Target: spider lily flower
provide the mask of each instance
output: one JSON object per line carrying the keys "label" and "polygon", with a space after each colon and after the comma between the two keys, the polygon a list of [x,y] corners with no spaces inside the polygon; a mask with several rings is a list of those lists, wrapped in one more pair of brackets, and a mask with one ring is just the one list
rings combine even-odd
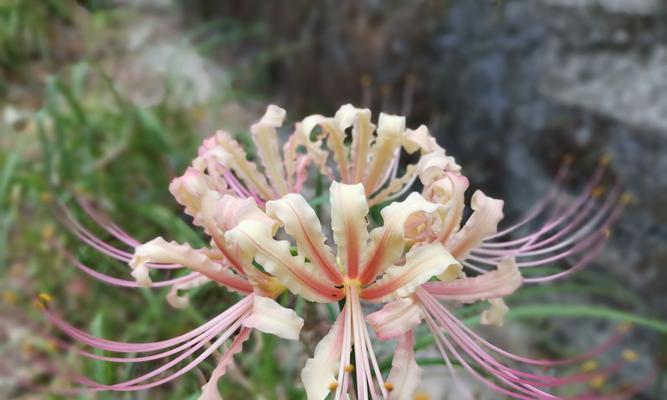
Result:
{"label": "spider lily flower", "polygon": [[[118,238],[134,247],[134,252],[129,261],[137,285],[147,287],[173,285],[168,297],[169,302],[176,307],[187,306],[187,298],[181,297],[178,292],[207,282],[214,282],[242,295],[241,300],[198,328],[174,338],[157,342],[139,343],[118,342],[97,338],[70,325],[47,307],[42,307],[48,319],[73,339],[87,346],[125,355],[127,356],[102,356],[79,349],[80,354],[93,359],[117,363],[142,363],[165,359],[163,365],[138,377],[119,383],[109,385],[82,378],[78,381],[92,390],[134,391],[148,389],[170,381],[189,371],[208,358],[229,340],[230,345],[222,354],[208,382],[202,389],[201,399],[214,400],[220,398],[217,388],[217,382],[249,336],[252,329],[293,340],[297,339],[304,321],[293,311],[281,306],[273,299],[285,289],[275,278],[257,269],[250,263],[246,264],[237,256],[239,249],[225,239],[224,234],[245,219],[265,225],[269,231],[275,231],[277,224],[261,212],[252,198],[243,199],[209,189],[210,180],[196,170],[188,170],[184,176],[175,179],[171,186],[172,192],[194,218],[195,224],[203,228],[212,239],[213,246],[209,248],[195,249],[188,245],[169,242],[159,237],[141,245],[115,225],[102,222],[106,228]],[[193,272],[184,277],[169,281],[152,282],[149,271],[167,266],[186,268]],[[82,237],[103,251],[123,260],[127,259],[126,253],[120,254],[92,239],[81,226],[75,228]],[[106,282],[123,286],[132,286],[127,281],[107,276],[79,263],[78,267]],[[167,373],[190,358],[195,358],[174,372]]]}
{"label": "spider lily flower", "polygon": [[[388,376],[393,380],[385,382],[379,369],[366,325],[361,301],[382,302],[409,296],[422,284],[435,276],[447,281],[457,278],[462,268],[440,243],[415,246],[405,253],[404,248],[413,239],[405,228],[406,221],[417,215],[426,215],[441,219],[446,211],[443,206],[426,201],[419,193],[411,193],[405,201],[392,203],[381,211],[385,223],[369,232],[366,219],[369,209],[365,190],[362,184],[351,185],[335,182],[330,187],[333,240],[337,247],[336,256],[327,244],[319,219],[304,197],[299,194],[289,194],[280,199],[266,202],[266,214],[281,223],[285,234],[295,240],[297,255],[291,255],[289,241],[275,239],[269,224],[247,219],[225,234],[227,240],[238,245],[245,263],[255,260],[292,292],[309,300],[322,303],[336,302],[344,298],[344,306],[330,331],[318,344],[313,358],[308,360],[302,372],[302,378],[309,399],[323,399],[333,391],[335,399],[346,398],[353,374],[356,379],[356,391],[358,399],[388,397],[390,392],[399,393],[404,392],[402,375],[413,372],[402,370],[402,365]],[[350,356],[354,348],[354,361]]]}
{"label": "spider lily flower", "polygon": [[[295,133],[315,165],[319,166],[320,172],[332,180],[348,184],[362,183],[370,206],[395,199],[407,193],[417,177],[418,164],[407,165],[405,172],[399,177],[399,170],[402,149],[411,154],[419,151],[422,157],[432,152],[444,154],[443,150],[430,135],[427,127],[423,125],[415,130],[406,129],[405,117],[380,113],[377,128],[371,121],[371,112],[367,109],[358,109],[349,104],[341,107],[332,118],[319,115],[311,115],[298,124]],[[348,129],[351,131],[351,145],[346,145]],[[333,161],[333,169],[328,160],[331,153]]]}

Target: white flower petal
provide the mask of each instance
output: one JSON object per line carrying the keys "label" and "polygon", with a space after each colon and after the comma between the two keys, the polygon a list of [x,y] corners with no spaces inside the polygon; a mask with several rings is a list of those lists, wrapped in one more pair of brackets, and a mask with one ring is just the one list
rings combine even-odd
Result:
{"label": "white flower petal", "polygon": [[509,309],[504,302],[502,298],[498,298],[489,300],[490,308],[482,312],[481,319],[481,324],[488,325],[503,326],[504,322],[504,318],[507,313]]}
{"label": "white flower petal", "polygon": [[291,193],[280,199],[267,202],[266,207],[266,212],[269,216],[278,220],[283,224],[286,233],[296,241],[299,252],[306,257],[328,275],[331,280],[338,284],[342,283],[342,277],[336,266],[331,250],[326,244],[326,237],[322,231],[321,224],[315,212],[301,194]]}
{"label": "white flower petal", "polygon": [[456,233],[452,237],[446,245],[452,254],[458,259],[462,260],[466,258],[471,250],[479,246],[485,238],[497,232],[497,226],[499,222],[503,217],[503,201],[491,198],[487,196],[482,192],[478,190],[473,195],[471,202],[471,206],[474,211],[464,226]]}
{"label": "white flower petal", "polygon": [[253,300],[253,307],[251,315],[243,321],[243,325],[247,327],[256,329],[262,332],[272,334],[286,339],[297,340],[304,321],[292,310],[282,306],[272,299],[261,296],[255,296]]}
{"label": "white flower petal", "polygon": [[146,264],[150,262],[161,263],[178,264],[197,272],[231,289],[245,294],[253,289],[248,282],[234,274],[226,268],[208,258],[204,251],[197,250],[186,244],[179,244],[175,242],[166,242],[163,238],[159,237],[137,247],[133,256],[129,263],[133,270],[132,274],[142,286],[150,286],[151,283]]}
{"label": "white flower petal", "polygon": [[270,225],[254,220],[244,220],[234,229],[225,233],[226,240],[238,246],[241,251],[244,264],[250,264],[254,258],[267,271],[273,275],[293,293],[302,296],[309,301],[320,302],[330,302],[339,300],[342,296],[341,290],[337,288],[310,263],[301,255],[292,256],[289,242],[274,240]]}
{"label": "white flower petal", "polygon": [[379,117],[376,140],[371,150],[371,160],[364,181],[367,196],[373,193],[378,189],[377,185],[381,184],[380,179],[384,176],[387,169],[391,164],[390,160],[394,158],[397,151],[401,145],[402,136],[405,130],[405,117],[381,113]]}
{"label": "white flower petal", "polygon": [[419,193],[413,192],[408,198],[401,202],[395,202],[385,207],[381,212],[384,221],[384,225],[373,230],[370,235],[372,242],[371,250],[364,261],[364,265],[360,279],[363,284],[367,284],[371,282],[387,268],[398,261],[403,255],[407,237],[406,224],[411,216],[421,213],[437,215],[440,219],[444,218],[445,208],[440,205],[426,201]]}
{"label": "white flower petal", "polygon": [[389,301],[397,298],[410,296],[420,286],[433,277],[438,275],[453,276],[458,276],[463,269],[456,259],[440,244],[428,244],[412,248],[406,255],[406,260],[404,265],[390,267],[380,279],[362,291],[362,298],[372,301]]}
{"label": "white flower petal", "polygon": [[407,333],[419,325],[424,316],[420,305],[411,297],[396,300],[386,304],[382,309],[371,314],[366,317],[366,321],[371,325],[380,339],[385,340],[395,338]]}
{"label": "white flower petal", "polygon": [[358,275],[363,254],[367,246],[369,235],[367,229],[367,222],[366,217],[369,210],[364,188],[361,184],[350,185],[333,182],[330,188],[330,196],[332,215],[332,228],[334,240],[337,246],[337,254],[340,260],[347,269],[349,276],[353,278]]}
{"label": "white flower petal", "polygon": [[301,379],[307,394],[308,400],[323,400],[331,393],[330,385],[336,382],[336,374],[339,368],[342,343],[342,322],[344,318],[339,317],[336,322],[324,338],[316,346],[313,358],[307,360],[304,367],[301,372]]}
{"label": "white flower petal", "polygon": [[279,196],[285,195],[289,192],[278,144],[278,137],[276,129],[282,125],[286,114],[285,110],[274,105],[269,105],[264,115],[259,122],[251,126],[251,131],[255,145],[263,163],[265,173],[271,182],[274,189]]}
{"label": "white flower petal", "polygon": [[394,400],[411,400],[421,380],[421,370],[416,361],[413,348],[413,333],[409,332],[400,339],[397,345],[392,362],[392,368],[386,382],[392,389],[389,395],[389,399]]}

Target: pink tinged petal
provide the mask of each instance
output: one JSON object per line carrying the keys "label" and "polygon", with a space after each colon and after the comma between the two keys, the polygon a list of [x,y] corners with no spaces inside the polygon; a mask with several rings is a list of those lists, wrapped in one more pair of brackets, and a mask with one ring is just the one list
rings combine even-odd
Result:
{"label": "pink tinged petal", "polygon": [[415,391],[420,383],[422,372],[416,361],[413,348],[414,342],[413,333],[411,330],[400,338],[393,356],[392,364],[392,368],[387,379],[387,385],[391,385],[392,390],[389,394],[389,399],[394,400],[411,400]]}
{"label": "pink tinged petal", "polygon": [[331,250],[326,244],[326,237],[322,231],[321,224],[315,212],[301,194],[292,193],[285,196],[281,199],[267,202],[266,207],[266,213],[272,218],[279,220],[283,225],[286,233],[296,241],[298,251],[324,272],[332,282],[338,285],[342,284],[343,278],[337,267]]}
{"label": "pink tinged petal", "polygon": [[250,265],[254,258],[267,271],[273,275],[293,293],[302,296],[309,301],[320,302],[329,302],[336,301],[342,297],[342,292],[333,285],[326,277],[321,275],[310,262],[306,262],[302,255],[291,256],[290,243],[286,241],[278,241],[274,239],[269,225],[253,220],[245,220],[232,230],[225,233],[225,238],[239,247],[244,264]]}
{"label": "pink tinged petal", "polygon": [[211,377],[207,383],[202,386],[202,393],[198,399],[199,400],[223,400],[218,389],[218,381],[226,372],[227,367],[233,362],[233,356],[238,353],[241,352],[243,343],[248,340],[251,330],[248,328],[243,328],[239,334],[235,338],[229,349],[225,352],[223,356],[212,373]]}
{"label": "pink tinged petal", "polygon": [[314,356],[306,361],[305,365],[301,372],[301,380],[306,391],[308,400],[323,400],[330,394],[331,390],[332,384],[337,382],[336,375],[339,368],[343,343],[343,335],[344,331],[343,326],[348,311],[346,307],[339,316],[335,323],[325,337],[320,340],[315,349]]}
{"label": "pink tinged petal", "polygon": [[405,201],[392,203],[380,211],[384,221],[384,225],[373,230],[370,235],[372,242],[371,250],[365,259],[360,279],[363,285],[371,282],[388,267],[398,261],[403,254],[408,233],[405,228],[408,221],[413,215],[432,215],[444,218],[445,209],[440,205],[426,201],[420,194],[413,192]]}
{"label": "pink tinged petal", "polygon": [[173,195],[177,202],[185,207],[185,213],[194,217],[200,210],[201,197],[209,190],[205,175],[194,168],[189,167],[183,175],[172,180],[169,186],[169,192]]}
{"label": "pink tinged petal", "polygon": [[382,309],[367,316],[366,320],[375,331],[378,337],[382,340],[386,340],[395,338],[405,334],[419,325],[424,316],[421,306],[417,303],[413,297],[406,297],[386,304]]}
{"label": "pink tinged petal", "polygon": [[405,130],[405,117],[381,113],[379,117],[377,133],[377,138],[371,150],[371,160],[364,181],[363,180],[367,196],[371,194],[383,183],[380,180],[387,168],[391,163],[401,145],[402,136]]}
{"label": "pink tinged petal", "polygon": [[418,171],[421,182],[426,188],[434,182],[444,177],[446,173],[450,172],[458,174],[461,168],[456,162],[453,157],[447,156],[444,151],[436,151],[423,155],[418,162]]}
{"label": "pink tinged petal", "polygon": [[360,264],[363,255],[362,252],[366,249],[369,237],[366,217],[369,210],[363,184],[350,185],[333,182],[330,188],[330,196],[332,215],[332,228],[334,241],[337,246],[338,257],[347,270],[347,275],[351,278],[356,278],[359,272]]}
{"label": "pink tinged petal", "polygon": [[457,259],[465,259],[473,248],[479,247],[484,240],[489,236],[496,233],[498,223],[503,217],[503,201],[491,198],[487,196],[482,192],[478,190],[473,195],[471,202],[471,206],[474,211],[462,229],[453,235],[446,246]]}
{"label": "pink tinged petal", "polygon": [[443,300],[449,300],[465,302],[474,302],[480,300],[492,299],[506,296],[512,293],[522,285],[522,278],[518,267],[514,259],[509,258],[500,262],[497,270],[484,273],[476,277],[459,279],[452,282],[430,282],[423,285],[424,289],[437,298]]}
{"label": "pink tinged petal", "polygon": [[242,322],[245,327],[257,329],[262,332],[272,334],[286,339],[297,340],[304,321],[293,310],[283,307],[274,300],[267,297],[259,296],[255,296],[251,315]]}
{"label": "pink tinged petal", "polygon": [[282,196],[288,193],[289,189],[287,185],[285,172],[283,166],[278,144],[278,135],[276,129],[282,126],[286,114],[285,110],[274,105],[269,105],[264,115],[258,123],[252,125],[251,131],[258,153],[261,157],[265,173],[268,177],[277,195]]}
{"label": "pink tinged petal", "polygon": [[489,300],[490,308],[482,312],[481,319],[481,323],[485,325],[503,326],[505,316],[509,310],[502,298],[498,298]]}
{"label": "pink tinged petal", "polygon": [[217,282],[226,286],[230,289],[244,293],[252,292],[252,286],[245,280],[237,276],[227,269],[223,267],[206,256],[202,251],[194,249],[188,245],[179,244],[175,242],[168,243],[163,238],[159,237],[136,248],[135,253],[129,264],[133,269],[132,274],[140,285],[148,287],[151,283],[146,265],[148,262],[169,263],[176,263],[200,273]]}
{"label": "pink tinged petal", "polygon": [[387,269],[385,274],[377,281],[363,290],[362,297],[367,300],[376,301],[389,301],[397,298],[410,296],[420,286],[433,277],[441,275],[448,279],[459,276],[462,268],[456,259],[439,244],[428,244],[412,248],[406,255],[406,260],[404,265],[393,266]]}

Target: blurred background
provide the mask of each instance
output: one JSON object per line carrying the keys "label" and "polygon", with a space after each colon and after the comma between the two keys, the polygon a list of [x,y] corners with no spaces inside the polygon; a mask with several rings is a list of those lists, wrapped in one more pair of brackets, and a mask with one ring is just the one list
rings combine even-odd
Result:
{"label": "blurred background", "polygon": [[[59,311],[73,324],[112,340],[155,341],[184,332],[219,312],[232,297],[216,287],[196,290],[188,310],[176,311],[163,301],[166,292],[105,287],[77,270],[65,256],[64,248],[101,271],[127,278],[127,267],[99,256],[83,246],[57,221],[61,202],[86,221],[72,197],[75,193],[89,198],[140,241],[157,236],[201,245],[204,239],[190,226],[166,188],[170,179],[184,171],[202,139],[221,127],[242,137],[270,102],[286,107],[290,123],[310,113],[332,115],[342,103],[370,104],[374,112],[408,112],[408,126],[428,124],[448,153],[455,156],[474,187],[506,200],[506,220],[515,220],[546,192],[565,155],[574,156],[573,175],[560,197],[574,196],[604,156],[610,158],[610,177],[620,180],[634,197],[611,236],[609,245],[593,266],[561,283],[523,288],[507,302],[518,310],[504,328],[482,330],[515,352],[562,357],[580,353],[609,337],[622,322],[636,322],[620,349],[632,349],[639,357],[615,382],[598,382],[596,390],[640,380],[655,370],[657,375],[636,399],[667,399],[667,46],[667,7],[662,0],[592,0],[284,1],[141,0],[135,1],[0,0],[0,301],[0,399],[72,398],[52,394],[67,385],[67,372],[76,369],[108,384],[133,375],[136,371],[83,361],[58,349],[40,333],[49,329],[31,303],[38,292],[50,292]],[[312,323],[304,329],[305,344],[286,344],[270,337],[255,338],[221,385],[224,399],[304,399],[297,372],[327,326]],[[195,399],[214,364],[208,363],[170,385],[143,393],[80,396],[104,399]],[[433,399],[452,399],[442,364],[426,367],[422,390]],[[495,398],[479,389],[479,398]]]}

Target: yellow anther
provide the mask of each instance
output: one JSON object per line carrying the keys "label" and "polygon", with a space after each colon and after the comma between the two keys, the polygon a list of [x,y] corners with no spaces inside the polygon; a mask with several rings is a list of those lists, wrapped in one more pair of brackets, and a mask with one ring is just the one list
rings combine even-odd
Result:
{"label": "yellow anther", "polygon": [[23,342],[21,348],[22,355],[26,358],[30,357],[31,356],[35,353],[35,348],[32,343],[28,342]]}
{"label": "yellow anther", "polygon": [[47,343],[47,350],[51,352],[55,352],[58,348],[58,343],[54,340],[49,340]]}
{"label": "yellow anther", "polygon": [[33,307],[34,307],[39,310],[44,310],[45,308],[45,304],[41,301],[38,299],[34,299],[32,303]]}
{"label": "yellow anther", "polygon": [[634,351],[630,349],[626,349],[622,352],[622,356],[626,361],[633,362],[637,361],[639,359],[639,355]]}
{"label": "yellow anther", "polygon": [[590,383],[590,386],[595,389],[598,390],[602,388],[606,380],[606,379],[605,375],[600,374],[593,377],[593,378]]}
{"label": "yellow anther", "polygon": [[43,292],[41,292],[38,297],[39,297],[40,300],[46,303],[53,301],[53,297],[47,293]]}
{"label": "yellow anther", "polygon": [[13,305],[17,303],[18,299],[18,297],[16,293],[12,291],[8,290],[8,291],[3,292],[2,297],[4,302],[10,305]]}
{"label": "yellow anther", "polygon": [[619,325],[617,329],[619,333],[624,333],[622,334],[629,332],[634,326],[634,324],[630,322],[626,322]]}
{"label": "yellow anther", "polygon": [[426,223],[423,223],[418,226],[417,227],[416,229],[417,233],[422,233],[426,228]]}
{"label": "yellow anther", "polygon": [[48,192],[42,192],[40,195],[40,201],[43,203],[48,204],[52,202],[53,201],[53,197],[52,193]]}
{"label": "yellow anther", "polygon": [[628,192],[624,192],[621,196],[620,198],[620,202],[625,205],[631,204],[634,203],[635,199],[634,195],[633,194]]}
{"label": "yellow anther", "polygon": [[361,85],[366,87],[371,85],[372,83],[372,78],[367,74],[363,74],[360,79],[360,83]]}
{"label": "yellow anther", "polygon": [[595,360],[590,360],[582,364],[581,370],[584,372],[591,372],[597,370],[599,367],[599,363]]}
{"label": "yellow anther", "polygon": [[600,197],[602,195],[606,192],[606,187],[602,185],[597,185],[593,190],[591,194],[591,197],[596,198]]}
{"label": "yellow anther", "polygon": [[574,162],[575,158],[573,154],[569,153],[568,153],[563,156],[562,161],[563,164],[570,165]]}
{"label": "yellow anther", "polygon": [[601,165],[605,166],[609,164],[611,160],[611,156],[608,154],[606,154],[602,156],[599,161]]}
{"label": "yellow anther", "polygon": [[41,236],[42,240],[48,242],[52,240],[54,236],[55,232],[55,227],[51,224],[46,224],[41,230]]}
{"label": "yellow anther", "polygon": [[431,400],[431,398],[427,393],[423,392],[418,392],[414,394],[413,400]]}
{"label": "yellow anther", "polygon": [[353,372],[355,368],[353,364],[347,364],[349,365],[345,366],[345,372],[349,373]]}
{"label": "yellow anther", "polygon": [[392,383],[388,382],[387,381],[384,385],[385,389],[389,392],[393,391],[394,387],[394,385]]}
{"label": "yellow anther", "polygon": [[328,389],[331,391],[335,391],[337,388],[338,387],[338,383],[337,382],[333,382],[329,384]]}

